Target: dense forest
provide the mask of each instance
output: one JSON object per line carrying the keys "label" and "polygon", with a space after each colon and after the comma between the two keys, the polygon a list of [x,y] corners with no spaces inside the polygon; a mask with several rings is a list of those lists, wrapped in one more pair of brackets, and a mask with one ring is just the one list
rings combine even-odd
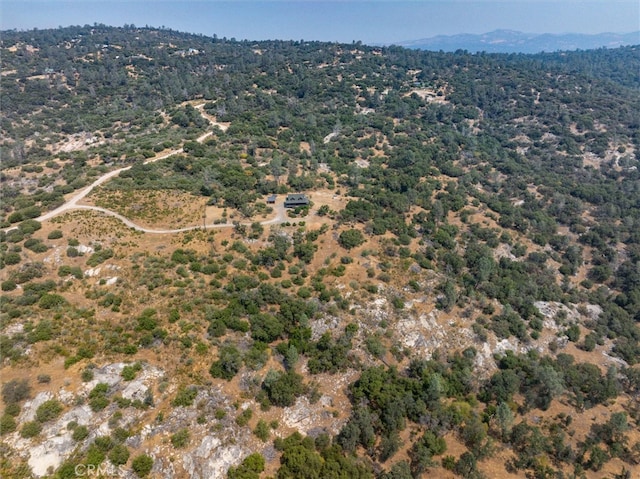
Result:
{"label": "dense forest", "polygon": [[[633,477],[640,463],[640,46],[534,55],[419,52],[403,48],[316,42],[238,41],[151,28],[93,26],[2,32],[0,145],[2,193],[0,341],[3,410],[0,419],[2,477],[77,477],[78,468],[118,468],[133,477],[325,478],[514,477],[557,478]],[[289,210],[283,221],[269,220],[277,210],[265,197],[305,191],[312,204]],[[103,175],[120,168],[119,174],[91,190],[82,203],[86,208],[39,221]],[[147,228],[172,230],[150,235],[105,214],[110,211]]]}

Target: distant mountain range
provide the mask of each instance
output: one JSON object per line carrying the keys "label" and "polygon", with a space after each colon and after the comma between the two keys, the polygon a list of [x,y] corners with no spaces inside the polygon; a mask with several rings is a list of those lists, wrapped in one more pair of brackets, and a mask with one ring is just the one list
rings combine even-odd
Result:
{"label": "distant mountain range", "polygon": [[613,33],[587,34],[536,34],[507,30],[498,30],[483,34],[461,34],[449,36],[442,35],[424,39],[402,42],[398,45],[409,48],[436,51],[455,51],[460,49],[472,52],[505,53],[537,53],[541,52],[568,51],[580,49],[613,48],[625,45],[640,44],[640,31],[623,34]]}

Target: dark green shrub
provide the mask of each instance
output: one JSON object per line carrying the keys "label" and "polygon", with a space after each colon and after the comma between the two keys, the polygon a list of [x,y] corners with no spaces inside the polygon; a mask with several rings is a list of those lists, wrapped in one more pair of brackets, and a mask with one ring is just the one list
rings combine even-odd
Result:
{"label": "dark green shrub", "polygon": [[127,365],[123,367],[123,369],[121,373],[122,378],[126,381],[130,381],[134,379],[139,371],[142,369],[142,365],[140,363],[136,363],[132,365]]}
{"label": "dark green shrub", "polygon": [[183,448],[187,446],[189,442],[190,438],[190,434],[188,428],[183,428],[178,431],[171,436],[171,441],[172,445],[176,448]]}
{"label": "dark green shrub", "polygon": [[39,422],[35,421],[31,421],[23,424],[22,428],[20,433],[23,438],[32,438],[38,435],[42,431],[42,426]]}
{"label": "dark green shrub", "polygon": [[94,376],[92,369],[88,368],[86,368],[82,371],[81,376],[81,380],[84,382],[88,382],[92,380],[93,380]]}
{"label": "dark green shrub", "polygon": [[5,410],[5,414],[12,415],[10,416],[16,417],[20,414],[21,410],[20,404],[16,403],[11,403],[6,406]]}
{"label": "dark green shrub", "polygon": [[17,403],[29,398],[30,396],[31,389],[26,379],[13,379],[2,386],[2,397],[5,404],[13,403]]}
{"label": "dark green shrub", "polygon": [[6,265],[14,265],[19,264],[21,260],[21,256],[19,253],[15,252],[9,252],[4,255],[3,260]]}
{"label": "dark green shrub", "polygon": [[1,290],[5,292],[12,291],[16,289],[17,288],[17,284],[13,280],[9,279],[10,280],[3,281],[0,286]]}
{"label": "dark green shrub", "polygon": [[263,456],[258,453],[253,453],[245,458],[239,466],[230,468],[227,473],[227,479],[257,479],[260,477],[260,473],[264,471],[265,467],[265,461]]}
{"label": "dark green shrub", "polygon": [[49,249],[48,248],[40,239],[31,238],[27,240],[26,240],[24,244],[25,248],[26,248],[36,253],[41,253],[45,252]]}
{"label": "dark green shrub", "polygon": [[13,416],[5,412],[5,414],[0,417],[0,436],[3,435],[14,432],[17,427],[17,425]]}
{"label": "dark green shrub", "polygon": [[[31,219],[27,219],[18,225],[18,229],[27,236],[41,229],[42,227],[41,223],[35,220]],[[26,217],[30,218],[34,218],[40,215],[40,209],[36,209],[31,211],[31,213],[25,214],[26,209],[21,212]],[[31,216],[31,214],[35,214],[35,216]]]}
{"label": "dark green shrub", "polygon": [[126,464],[130,456],[130,453],[127,447],[122,444],[116,444],[110,452],[108,456],[109,460],[115,465],[117,466]]}
{"label": "dark green shrub", "polygon": [[235,346],[231,344],[227,344],[220,347],[219,359],[211,364],[210,374],[214,377],[230,380],[238,373],[242,365],[242,361],[241,354]]}
{"label": "dark green shrub", "polygon": [[146,454],[142,454],[134,458],[132,462],[131,467],[138,477],[146,477],[151,471],[154,462],[152,458]]}
{"label": "dark green shrub", "polygon": [[109,388],[108,384],[104,383],[98,383],[94,388],[89,394],[89,404],[92,410],[95,412],[102,410],[106,408],[110,402],[106,395]]}
{"label": "dark green shrub", "polygon": [[97,266],[102,263],[111,258],[114,254],[112,249],[103,249],[96,251],[87,259],[87,265],[93,267]]}
{"label": "dark green shrub", "polygon": [[365,242],[365,238],[363,234],[359,230],[353,229],[342,231],[342,233],[339,236],[338,241],[341,246],[348,250],[359,246]]}
{"label": "dark green shrub", "polygon": [[86,426],[82,425],[75,428],[72,434],[72,436],[73,440],[78,441],[76,442],[81,441],[88,437],[89,433],[88,429]]}
{"label": "dark green shrub", "polygon": [[236,421],[237,424],[242,427],[246,426],[252,417],[253,416],[253,412],[251,409],[247,408],[242,413],[237,416]]}
{"label": "dark green shrub", "polygon": [[56,399],[53,399],[46,401],[39,406],[36,411],[36,419],[41,423],[49,421],[54,419],[58,417],[64,408],[62,404]]}
{"label": "dark green shrub", "polygon": [[57,294],[53,293],[44,293],[38,303],[39,307],[43,309],[51,309],[65,305],[67,302],[65,298]]}
{"label": "dark green shrub", "polygon": [[185,407],[191,406],[198,392],[197,388],[194,386],[187,387],[183,387],[179,389],[172,403],[173,406],[178,407],[180,406]]}
{"label": "dark green shrub", "polygon": [[268,441],[270,429],[268,425],[264,420],[260,419],[257,424],[253,432],[260,439],[264,442]]}
{"label": "dark green shrub", "polygon": [[262,385],[268,396],[271,403],[277,406],[286,407],[293,405],[296,398],[304,393],[305,389],[302,376],[292,371],[283,372],[270,371],[265,378]]}

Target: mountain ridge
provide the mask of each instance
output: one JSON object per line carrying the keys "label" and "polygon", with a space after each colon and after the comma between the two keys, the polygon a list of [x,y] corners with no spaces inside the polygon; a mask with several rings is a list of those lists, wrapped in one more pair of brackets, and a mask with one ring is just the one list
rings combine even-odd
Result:
{"label": "mountain ridge", "polygon": [[440,51],[447,51],[466,50],[470,52],[505,53],[534,53],[570,50],[606,48],[613,48],[640,43],[640,31],[625,33],[617,33],[607,32],[595,34],[583,34],[575,33],[555,34],[547,33],[537,34],[505,29],[500,29],[481,34],[471,34],[441,35],[421,39],[399,42],[398,45],[413,49]]}

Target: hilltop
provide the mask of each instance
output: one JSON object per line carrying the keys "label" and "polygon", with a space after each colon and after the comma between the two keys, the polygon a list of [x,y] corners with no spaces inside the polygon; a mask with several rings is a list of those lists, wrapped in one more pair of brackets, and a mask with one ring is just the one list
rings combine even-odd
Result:
{"label": "hilltop", "polygon": [[[160,29],[95,25],[1,34],[3,112],[0,137],[2,195],[1,276],[2,477],[71,477],[97,469],[123,477],[348,478],[471,477],[630,477],[639,468],[640,316],[640,112],[638,47],[533,55],[430,53],[402,48],[316,42],[239,42]],[[304,192],[310,204],[284,209],[285,195]]]}

